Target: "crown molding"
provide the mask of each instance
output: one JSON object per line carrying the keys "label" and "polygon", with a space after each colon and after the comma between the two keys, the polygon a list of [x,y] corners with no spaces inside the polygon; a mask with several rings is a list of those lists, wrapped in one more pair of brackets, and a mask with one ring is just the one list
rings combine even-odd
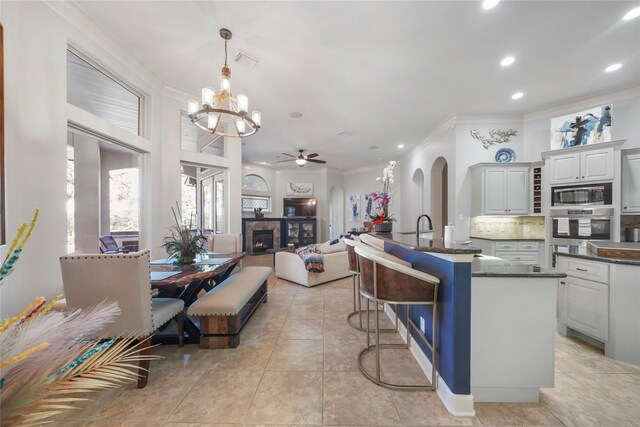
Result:
{"label": "crown molding", "polygon": [[579,111],[597,106],[616,102],[637,97],[640,97],[640,85],[613,92],[604,93],[575,99],[552,105],[526,113],[523,118],[524,122],[546,118],[549,118],[563,115],[573,111]]}
{"label": "crown molding", "polygon": [[[384,162],[355,169],[343,171],[343,176],[348,176],[376,170],[377,171],[381,171],[390,163],[388,162]],[[401,163],[401,161],[396,161],[396,166],[399,166]]]}
{"label": "crown molding", "polygon": [[275,170],[275,173],[278,174],[292,173],[301,174],[323,174],[326,168],[312,170],[310,169],[305,169],[302,168],[298,169],[281,169]]}
{"label": "crown molding", "polygon": [[[132,74],[136,75],[157,90],[161,92],[163,85],[162,81],[130,52],[125,47],[117,42],[102,25],[99,21],[90,16],[79,4],[74,1],[43,0],[43,3],[74,27],[109,55],[118,61],[119,65],[129,70]],[[99,63],[104,63],[104,55],[101,55],[97,58],[91,57]],[[113,67],[106,64],[108,69],[119,74]],[[82,50],[86,47],[82,42],[78,47]],[[130,82],[131,78],[124,78],[125,81]]]}
{"label": "crown molding", "polygon": [[487,114],[483,114],[481,115],[457,115],[456,120],[456,124],[468,123],[471,124],[478,124],[485,123],[498,124],[513,123],[515,122],[522,123],[523,118],[523,114],[497,114],[493,115]]}
{"label": "crown molding", "polygon": [[162,95],[180,101],[187,103],[189,99],[199,99],[199,96],[197,96],[192,93],[178,89],[165,85],[164,85],[162,89]]}
{"label": "crown molding", "polygon": [[445,132],[449,130],[454,129],[457,122],[457,114],[453,113],[446,118],[437,126],[424,137],[423,142],[412,148],[409,152],[405,154],[402,158],[409,158],[416,154],[421,150],[434,139],[441,135]]}

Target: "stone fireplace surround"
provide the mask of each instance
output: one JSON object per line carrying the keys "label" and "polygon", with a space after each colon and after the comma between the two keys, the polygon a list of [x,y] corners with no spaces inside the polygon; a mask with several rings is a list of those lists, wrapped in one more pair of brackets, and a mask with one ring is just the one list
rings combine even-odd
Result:
{"label": "stone fireplace surround", "polygon": [[279,218],[263,218],[261,219],[247,218],[243,220],[243,247],[245,252],[250,254],[253,253],[253,230],[273,230],[273,245],[274,249],[279,249],[281,246],[281,236],[283,224],[283,220]]}

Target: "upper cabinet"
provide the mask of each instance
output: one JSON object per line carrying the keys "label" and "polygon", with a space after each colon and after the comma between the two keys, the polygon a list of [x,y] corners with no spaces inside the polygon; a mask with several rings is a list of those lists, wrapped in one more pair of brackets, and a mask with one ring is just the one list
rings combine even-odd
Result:
{"label": "upper cabinet", "polygon": [[627,139],[619,139],[614,141],[542,152],[541,157],[545,161],[549,185],[564,185],[585,182],[598,182],[615,181],[616,173],[616,158],[619,158],[619,150]]}
{"label": "upper cabinet", "polygon": [[614,149],[611,147],[608,148],[556,154],[549,157],[550,185],[561,184],[568,184],[581,182],[604,181],[609,181],[614,179]]}
{"label": "upper cabinet", "polygon": [[529,166],[521,166],[501,164],[492,165],[484,164],[472,166],[474,176],[473,183],[474,189],[473,194],[472,209],[476,215],[520,215],[529,213]]}
{"label": "upper cabinet", "polygon": [[622,161],[622,213],[640,213],[640,149],[635,149],[631,150],[623,150]]}

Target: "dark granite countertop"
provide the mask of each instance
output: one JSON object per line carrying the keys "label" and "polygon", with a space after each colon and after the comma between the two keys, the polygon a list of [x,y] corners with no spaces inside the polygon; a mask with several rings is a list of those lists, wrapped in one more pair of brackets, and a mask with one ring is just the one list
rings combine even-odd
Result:
{"label": "dark granite countertop", "polygon": [[571,253],[559,252],[553,252],[553,256],[564,256],[585,259],[595,261],[613,263],[620,264],[633,265],[640,266],[640,260],[631,259],[613,258],[598,256],[594,254],[590,253],[582,254]]}
{"label": "dark granite countertop", "polygon": [[420,252],[427,252],[453,254],[478,254],[482,252],[482,250],[478,248],[461,244],[464,242],[455,242],[452,244],[445,245],[444,240],[440,239],[416,238],[415,233],[404,234],[400,233],[371,233],[379,238],[408,248]]}
{"label": "dark granite countertop", "polygon": [[566,277],[566,274],[553,270],[549,270],[543,269],[537,266],[530,265],[491,256],[480,255],[476,255],[473,260],[471,269],[472,277],[520,277],[543,278],[561,278]]}
{"label": "dark granite countertop", "polygon": [[501,238],[481,237],[477,237],[471,236],[470,239],[477,239],[495,241],[544,241],[544,239],[532,238]]}

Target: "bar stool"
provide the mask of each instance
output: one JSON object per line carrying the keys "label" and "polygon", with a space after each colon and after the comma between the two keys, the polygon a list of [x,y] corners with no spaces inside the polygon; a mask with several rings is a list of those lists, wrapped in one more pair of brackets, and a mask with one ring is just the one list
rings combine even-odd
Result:
{"label": "bar stool", "polygon": [[[363,375],[376,384],[388,388],[398,390],[435,390],[436,368],[437,358],[435,349],[436,337],[437,302],[439,280],[435,277],[384,258],[375,252],[362,246],[357,246],[355,250],[360,268],[360,293],[367,301],[366,332],[367,330],[366,347],[359,353],[358,360],[359,368]],[[411,340],[411,328],[418,328],[411,318],[412,305],[432,305],[432,336],[431,343],[423,334],[418,335],[432,352],[432,365],[431,384],[426,386],[394,384],[380,380],[380,350],[392,348],[409,348]],[[406,323],[407,333],[406,345],[402,344],[380,344],[380,325],[379,312],[375,309],[375,344],[371,345],[370,338],[370,302],[377,304],[384,304],[407,305]],[[366,371],[363,364],[363,357],[373,350],[376,354],[376,371],[374,375]]]}
{"label": "bar stool", "polygon": [[[363,326],[362,317],[363,311],[361,306],[360,287],[360,268],[355,248],[359,246],[365,247],[370,250],[374,251],[383,257],[390,257],[395,258],[390,255],[380,251],[362,242],[346,239],[347,251],[349,266],[348,271],[352,274],[353,282],[353,312],[347,315],[347,321],[350,326],[359,331],[367,331]],[[396,313],[395,320],[395,324],[394,328],[386,328],[380,329],[380,332],[398,332],[398,318]],[[354,325],[353,317],[357,315],[358,317],[358,323]],[[405,263],[410,268],[411,264],[410,264],[398,259],[397,261]]]}

